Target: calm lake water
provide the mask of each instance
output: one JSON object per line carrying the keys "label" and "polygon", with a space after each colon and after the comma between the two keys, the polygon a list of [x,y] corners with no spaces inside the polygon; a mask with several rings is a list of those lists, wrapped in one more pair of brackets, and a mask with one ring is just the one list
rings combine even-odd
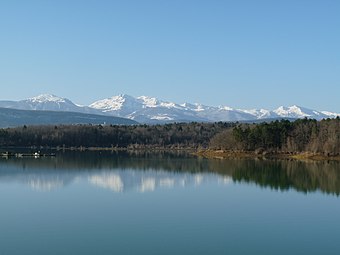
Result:
{"label": "calm lake water", "polygon": [[58,153],[56,158],[0,159],[0,254],[148,254],[279,254],[340,254],[340,164],[333,162],[310,162],[255,160],[210,160],[172,154],[95,153],[91,152],[73,153]]}

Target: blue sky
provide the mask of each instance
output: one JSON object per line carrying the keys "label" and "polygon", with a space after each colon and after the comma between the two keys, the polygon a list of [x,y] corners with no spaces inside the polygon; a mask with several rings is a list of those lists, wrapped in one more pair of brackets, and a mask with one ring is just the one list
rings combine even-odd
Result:
{"label": "blue sky", "polygon": [[17,100],[45,93],[51,93],[68,98],[77,103],[87,104],[100,99],[123,93],[135,96],[147,95],[178,102],[199,102],[211,105],[225,105],[241,108],[275,108],[279,106],[296,104],[321,110],[340,111],[340,1],[332,0],[252,1],[192,0],[172,0],[70,1],[34,1],[0,0],[0,77],[1,99]]}

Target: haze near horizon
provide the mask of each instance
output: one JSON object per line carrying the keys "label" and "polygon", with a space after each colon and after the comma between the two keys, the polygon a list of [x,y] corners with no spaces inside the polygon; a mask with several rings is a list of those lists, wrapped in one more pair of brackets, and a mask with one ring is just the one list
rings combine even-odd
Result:
{"label": "haze near horizon", "polygon": [[340,25],[340,3],[335,1],[286,1],[282,2],[262,1],[111,1],[12,1],[0,3],[0,27],[2,32],[0,66],[1,70],[0,81],[2,92],[1,100],[18,100],[44,93],[49,93],[71,99],[75,102],[87,105],[97,100],[119,94],[136,96],[145,95],[176,102],[197,102],[208,105],[226,105],[238,108],[263,108],[274,109],[280,105],[299,105],[310,108],[340,112],[340,50],[340,36],[337,32]]}

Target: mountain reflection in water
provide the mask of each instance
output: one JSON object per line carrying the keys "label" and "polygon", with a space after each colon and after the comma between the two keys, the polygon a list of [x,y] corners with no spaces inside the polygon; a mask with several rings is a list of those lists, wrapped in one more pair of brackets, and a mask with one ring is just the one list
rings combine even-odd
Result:
{"label": "mountain reflection in water", "polygon": [[257,159],[249,160],[242,159],[226,160],[210,160],[179,153],[162,153],[94,152],[67,152],[58,154],[56,158],[19,158],[0,159],[0,183],[15,182],[27,184],[35,190],[49,191],[66,186],[80,179],[87,180],[90,184],[116,192],[150,192],[161,188],[184,187],[189,185],[196,186],[206,183],[227,184],[231,182],[253,183],[261,187],[267,187],[277,190],[286,190],[293,189],[299,192],[308,193],[318,191],[329,194],[340,195],[340,163],[323,161],[317,162],[307,162],[284,160],[261,160]]}

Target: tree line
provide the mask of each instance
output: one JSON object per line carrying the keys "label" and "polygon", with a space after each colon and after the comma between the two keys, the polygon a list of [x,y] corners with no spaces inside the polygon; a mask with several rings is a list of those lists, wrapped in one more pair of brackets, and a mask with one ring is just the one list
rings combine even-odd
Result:
{"label": "tree line", "polygon": [[287,120],[275,121],[270,123],[252,124],[241,124],[223,131],[214,136],[210,142],[210,148],[217,149],[253,151],[262,152],[260,151],[275,152],[298,153],[304,152],[319,153],[331,156],[340,155],[340,117],[333,119],[326,119],[319,121],[311,119],[301,119],[291,122]]}
{"label": "tree line", "polygon": [[211,138],[216,134],[227,128],[234,126],[236,124],[218,122],[220,123],[176,123],[161,125],[69,125],[47,126],[26,126],[14,128],[0,129],[0,147],[31,147],[35,146],[52,147],[102,147],[125,148],[207,148]]}
{"label": "tree line", "polygon": [[0,147],[97,147],[130,148],[134,149],[143,148],[175,148],[210,149],[242,151],[254,151],[258,153],[269,152],[275,152],[296,153],[305,152],[320,153],[332,156],[340,155],[340,117],[318,121],[310,119],[300,119],[293,122],[286,120],[279,120],[268,123],[253,124],[220,122],[216,123],[176,123],[161,125],[69,125],[47,126],[26,126],[14,128],[0,129]]}

